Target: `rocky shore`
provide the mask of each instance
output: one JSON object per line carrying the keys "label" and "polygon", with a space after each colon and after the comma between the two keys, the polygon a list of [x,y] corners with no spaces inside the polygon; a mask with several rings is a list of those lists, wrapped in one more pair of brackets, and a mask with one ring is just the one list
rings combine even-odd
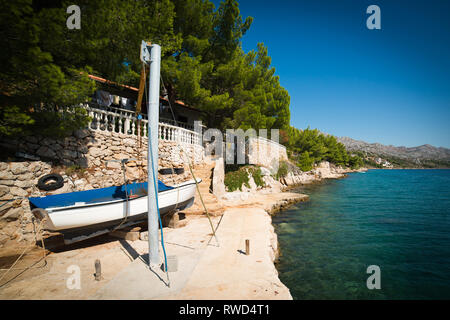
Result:
{"label": "rocky shore", "polygon": [[[346,177],[347,173],[354,172],[360,172],[367,171],[367,168],[362,168],[355,170],[348,168],[344,168],[331,164],[327,161],[323,161],[310,171],[304,172],[294,165],[288,162],[288,173],[283,177],[277,180],[270,171],[269,169],[262,167],[260,169],[265,186],[257,186],[251,174],[249,181],[250,188],[243,185],[241,191],[226,192],[224,188],[215,194],[220,198],[232,201],[245,200],[252,197],[257,193],[267,194],[278,193],[289,190],[297,186],[319,182],[328,179],[338,179]],[[217,181],[221,181],[221,179],[217,179]]]}

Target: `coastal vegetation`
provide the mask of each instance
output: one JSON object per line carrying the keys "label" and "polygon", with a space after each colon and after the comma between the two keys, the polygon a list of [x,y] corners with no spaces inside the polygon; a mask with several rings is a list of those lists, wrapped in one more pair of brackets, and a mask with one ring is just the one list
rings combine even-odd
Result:
{"label": "coastal vegetation", "polygon": [[242,191],[242,186],[247,186],[245,187],[250,188],[250,178],[252,177],[257,187],[261,187],[265,186],[265,184],[262,177],[261,168],[257,166],[250,166],[248,165],[244,166],[239,166],[241,167],[231,166],[233,169],[230,170],[230,165],[225,175],[224,183],[227,188],[230,192],[238,190]]}
{"label": "coastal vegetation", "polygon": [[357,155],[350,155],[343,144],[338,142],[335,136],[322,134],[318,129],[312,129],[308,128],[304,130],[300,130],[291,126],[286,134],[286,131],[282,135],[282,141],[286,146],[289,152],[290,159],[299,166],[302,171],[310,171],[314,165],[322,161],[327,161],[339,166],[347,166],[353,168],[357,168],[363,165],[362,159]]}
{"label": "coastal vegetation", "polygon": [[252,25],[253,17],[241,17],[237,0],[228,0],[221,2],[217,9],[211,1],[194,0],[92,1],[83,0],[78,2],[82,12],[81,29],[69,30],[66,25],[68,1],[62,1],[60,7],[50,6],[42,1],[21,0],[12,2],[4,1],[3,9],[0,13],[0,36],[8,40],[0,54],[1,80],[0,136],[33,135],[60,137],[69,135],[76,129],[86,126],[89,120],[86,110],[81,107],[72,107],[88,100],[96,88],[96,83],[86,75],[93,74],[116,82],[138,86],[141,67],[139,47],[142,40],[161,44],[162,50],[161,73],[163,91],[170,101],[180,100],[203,111],[203,119],[209,127],[223,129],[282,129],[282,143],[287,147],[292,161],[304,171],[311,170],[314,164],[324,160],[342,166],[358,166],[362,163],[358,158],[350,157],[342,144],[338,143],[333,136],[323,135],[316,129],[300,130],[290,126],[290,95],[280,84],[266,46],[260,42],[254,50],[243,52],[241,40]]}
{"label": "coastal vegetation", "polygon": [[86,125],[89,117],[82,108],[64,108],[86,101],[95,90],[95,84],[86,74],[94,74],[113,81],[138,86],[140,73],[142,66],[139,47],[142,40],[160,44],[162,48],[161,75],[169,98],[173,103],[177,98],[205,112],[204,120],[210,127],[223,128],[283,128],[289,124],[289,94],[280,84],[264,43],[259,43],[256,49],[246,53],[242,50],[241,39],[253,23],[251,17],[243,18],[240,14],[237,0],[223,1],[215,11],[212,1],[191,0],[97,1],[78,1],[82,14],[81,29],[69,30],[66,25],[68,1],[62,1],[60,8],[51,6],[42,1],[20,0],[12,2],[4,0],[0,17],[0,35],[7,40],[0,54],[1,70],[0,135],[31,134],[68,135],[75,129]]}

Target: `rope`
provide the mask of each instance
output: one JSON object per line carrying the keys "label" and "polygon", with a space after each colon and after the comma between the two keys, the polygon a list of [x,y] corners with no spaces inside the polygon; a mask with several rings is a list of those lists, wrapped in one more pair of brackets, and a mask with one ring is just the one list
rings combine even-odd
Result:
{"label": "rope", "polygon": [[[1,270],[6,272],[0,277],[0,281],[12,270],[21,270],[23,271],[11,279],[0,285],[0,289],[2,287],[11,281],[24,272],[29,269],[33,269],[42,268],[46,266],[47,265],[45,245],[43,238],[42,231],[43,231],[42,227],[43,223],[47,220],[46,219],[45,217],[44,219],[42,219],[38,227],[39,228],[39,232],[41,236],[41,242],[43,250],[43,257],[29,266],[30,267],[22,268],[14,268],[14,267],[21,259],[25,254],[27,250],[29,250],[31,246],[35,245],[35,243],[32,243],[25,247],[25,248],[19,256],[15,261],[9,268],[5,269],[0,269]],[[33,267],[34,265],[35,264],[42,260],[43,259],[45,260],[45,264],[43,266],[37,267]],[[35,239],[37,242],[37,233],[35,227],[34,230]],[[35,226],[34,223],[34,217],[32,221],[33,222],[33,226]]]}
{"label": "rope", "polygon": [[[174,210],[177,210],[179,202],[179,188],[177,188],[177,198]],[[144,95],[148,94],[147,93],[146,80],[144,83]],[[172,161],[171,163],[171,167],[172,175],[175,175],[174,167]],[[145,68],[143,65],[144,69],[143,67],[144,78],[146,77]],[[160,74],[160,78],[162,82],[163,86],[164,86],[161,75]],[[148,109],[147,112],[147,118],[148,120],[149,111]],[[172,109],[170,108],[172,112],[173,118],[174,116]],[[169,102],[169,107],[170,105],[170,100]],[[144,66],[144,63],[143,64]]]}
{"label": "rope", "polygon": [[[199,189],[198,182],[193,171],[192,166],[191,160],[189,156],[181,145],[180,143],[177,145],[180,150],[185,156],[187,160],[190,171],[191,174],[194,180],[196,185],[196,189],[199,195],[199,197],[208,219],[212,230],[213,235],[215,238],[218,246],[220,246],[219,241],[217,237],[215,228],[214,227],[210,216],[203,199],[202,194],[201,194]],[[178,126],[178,122],[175,117],[170,101],[171,100],[167,98],[172,115],[172,116],[176,126]],[[161,80],[164,90],[167,91],[162,77],[160,73],[160,76]]]}
{"label": "rope", "polygon": [[117,226],[111,231],[115,231],[116,230],[124,224],[127,220],[129,213],[129,204],[127,187],[126,170],[126,168],[124,162],[126,160],[122,160],[121,163],[122,170],[124,175],[124,184],[126,200],[126,213],[125,217],[118,226]]}
{"label": "rope", "polygon": [[[170,288],[170,282],[167,265],[167,259],[164,242],[163,229],[161,218],[160,214],[158,197],[158,193],[154,170],[152,170],[153,181],[156,197],[156,204],[158,215],[159,225],[160,223],[161,242],[164,255],[165,262],[164,266],[166,275],[167,275],[168,285]],[[152,150],[149,142],[149,148],[151,157],[152,165],[153,163],[153,155]],[[149,141],[151,141],[151,132],[149,132]]]}
{"label": "rope", "polygon": [[14,198],[7,200],[0,200],[0,201],[4,201],[5,203],[4,202],[1,206],[0,204],[0,208],[5,205],[9,202],[22,199],[26,199],[26,197],[16,197],[18,198]]}

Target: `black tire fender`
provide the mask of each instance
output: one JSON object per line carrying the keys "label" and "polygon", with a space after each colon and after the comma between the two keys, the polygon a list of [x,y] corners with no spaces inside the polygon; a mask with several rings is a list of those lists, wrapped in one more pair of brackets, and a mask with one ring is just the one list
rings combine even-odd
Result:
{"label": "black tire fender", "polygon": [[[51,173],[53,174],[48,174],[43,176],[38,180],[37,187],[42,190],[46,191],[50,191],[59,189],[60,188],[64,185],[64,181],[63,177],[59,174]],[[54,182],[48,183],[46,183],[52,180],[54,180]]]}

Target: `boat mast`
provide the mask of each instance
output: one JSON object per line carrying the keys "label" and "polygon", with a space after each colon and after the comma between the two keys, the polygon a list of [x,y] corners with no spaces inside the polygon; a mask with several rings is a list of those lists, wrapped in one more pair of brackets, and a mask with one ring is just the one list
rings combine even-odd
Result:
{"label": "boat mast", "polygon": [[[153,174],[158,177],[158,136],[159,114],[159,100],[160,78],[160,71],[161,49],[159,45],[155,44],[148,46],[146,42],[142,40],[141,49],[141,60],[145,63],[150,65],[149,81],[148,128],[149,135],[148,144],[148,153],[147,157],[148,161],[148,213],[148,231],[149,253],[149,264],[160,264],[159,253],[158,224],[158,217],[156,201],[158,186],[156,184],[156,195],[155,190],[151,185],[153,184]],[[150,161],[153,157],[153,163]]]}

